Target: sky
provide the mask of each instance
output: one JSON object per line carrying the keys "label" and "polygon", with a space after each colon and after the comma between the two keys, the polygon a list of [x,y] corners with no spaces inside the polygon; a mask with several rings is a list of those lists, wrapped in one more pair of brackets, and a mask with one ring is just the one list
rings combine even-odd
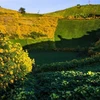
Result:
{"label": "sky", "polygon": [[40,14],[52,12],[59,10],[62,10],[70,7],[75,6],[78,4],[82,5],[89,4],[89,3],[92,4],[100,4],[100,0],[0,0],[0,6],[4,8],[13,9],[11,10],[16,10],[18,11],[20,7],[26,8],[25,9],[25,11],[29,13],[42,13]]}

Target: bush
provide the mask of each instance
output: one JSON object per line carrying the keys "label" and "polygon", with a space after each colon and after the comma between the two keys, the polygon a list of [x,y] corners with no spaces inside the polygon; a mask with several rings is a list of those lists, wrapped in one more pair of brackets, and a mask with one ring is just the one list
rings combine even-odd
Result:
{"label": "bush", "polygon": [[28,73],[32,71],[32,65],[34,62],[34,60],[32,60],[28,57],[28,53],[23,51],[21,45],[18,43],[14,44],[7,39],[6,37],[2,37],[0,40],[0,89],[5,89],[9,84],[13,84],[16,81],[20,79],[22,79],[23,81],[24,76]]}
{"label": "bush", "polygon": [[35,39],[41,37],[47,37],[47,35],[45,34],[35,32],[31,32],[29,36]]}
{"label": "bush", "polygon": [[25,8],[21,7],[19,10],[20,13],[25,14],[26,10],[25,12]]}
{"label": "bush", "polygon": [[76,71],[57,71],[59,72],[55,71],[57,72],[51,72],[41,73],[36,75],[36,79],[38,79],[36,85],[37,83],[37,88],[36,86],[37,91],[36,92],[37,100],[99,100],[100,98],[100,72],[94,72],[90,71],[86,72]]}
{"label": "bush", "polygon": [[8,100],[7,98],[9,98],[9,100],[32,100],[37,100],[35,96],[35,89],[34,85],[35,83],[35,79],[32,73],[30,73],[26,75],[23,81],[21,80],[15,83],[14,85],[14,89],[11,89],[5,93],[6,95],[4,99],[4,100]]}

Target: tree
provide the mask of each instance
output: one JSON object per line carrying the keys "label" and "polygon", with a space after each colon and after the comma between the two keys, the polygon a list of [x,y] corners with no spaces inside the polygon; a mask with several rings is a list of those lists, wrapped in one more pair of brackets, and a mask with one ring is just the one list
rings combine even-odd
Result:
{"label": "tree", "polygon": [[25,8],[21,7],[19,10],[20,13],[25,14]]}
{"label": "tree", "polygon": [[79,4],[77,4],[77,7],[80,8],[82,6]]}

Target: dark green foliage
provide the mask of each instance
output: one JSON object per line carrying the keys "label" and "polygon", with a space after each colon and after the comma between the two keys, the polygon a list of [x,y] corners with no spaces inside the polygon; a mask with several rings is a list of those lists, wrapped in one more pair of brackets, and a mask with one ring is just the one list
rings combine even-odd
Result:
{"label": "dark green foliage", "polygon": [[[14,44],[11,42],[10,41],[10,40],[1,33],[0,34],[0,100],[19,100],[16,98],[17,99],[13,99],[12,95],[13,90],[14,92],[13,94],[15,94],[15,92],[21,92],[23,93],[24,91],[23,87],[21,90],[20,87],[17,91],[16,88],[16,82],[19,82],[18,84],[20,84],[20,82],[19,80],[24,80],[24,77],[29,73],[32,71],[32,65],[34,61],[29,58],[28,53],[23,50],[21,45],[18,43]],[[28,95],[31,93],[29,91],[29,94],[27,94],[26,92],[28,91],[25,91],[25,93],[26,93],[25,95]],[[23,94],[21,95],[22,97],[23,95]],[[10,90],[10,94],[9,92]],[[19,95],[21,94],[17,94]],[[12,97],[9,97],[10,96]]]}
{"label": "dark green foliage", "polygon": [[72,39],[70,40],[77,38],[81,38],[86,35],[90,35],[90,37],[92,33],[92,35],[95,34],[96,30],[99,31],[98,29],[100,28],[100,20],[73,20],[61,19],[58,21],[58,25],[55,33],[55,41],[57,41],[61,39],[57,36],[60,35],[62,38],[67,39]]}
{"label": "dark green foliage", "polygon": [[48,64],[44,64],[39,66],[39,65],[33,70],[36,72],[44,72],[53,71],[57,71],[70,70],[74,69],[78,67],[90,65],[97,63],[99,63],[100,61],[100,55],[98,54],[99,55],[95,55],[95,56],[82,59],[79,60],[75,59],[71,61],[60,62]]}
{"label": "dark green foliage", "polygon": [[34,39],[42,37],[47,37],[47,35],[45,34],[33,32],[31,32],[29,36]]}
{"label": "dark green foliage", "polygon": [[76,5],[79,7],[82,5],[78,4]]}
{"label": "dark green foliage", "polygon": [[82,49],[82,47],[87,47],[91,46],[91,44],[96,42],[98,40],[100,31],[100,20],[97,19],[93,20],[71,20],[63,19],[59,19],[58,21],[58,25],[55,32],[55,44],[57,45],[54,45],[58,48],[78,48],[79,45]]}
{"label": "dark green foliage", "polygon": [[95,46],[94,48],[95,50],[100,52],[100,39],[95,43],[94,47]]}
{"label": "dark green foliage", "polygon": [[[36,63],[35,61],[36,65],[40,65],[53,63],[58,62],[63,62],[61,61],[65,62],[66,60],[69,61],[73,59],[79,59],[83,58],[83,56],[79,56],[78,58],[77,54],[78,56],[77,52],[68,52],[64,51],[66,52],[61,51],[47,50],[49,49],[45,50],[29,50],[29,55],[32,59],[34,56]],[[44,48],[46,49],[45,45]]]}
{"label": "dark green foliage", "polygon": [[19,80],[17,81],[13,84],[9,84],[9,87],[4,91],[0,91],[0,100],[37,100],[35,96],[35,90],[34,86],[35,82],[35,78],[33,77],[32,73],[29,73],[28,75],[23,78],[23,80]]}
{"label": "dark green foliage", "polygon": [[[47,50],[51,50],[55,48],[55,43],[52,41],[48,41],[50,40],[46,41],[30,44],[25,46],[23,46],[23,48],[29,50],[27,51],[31,51],[34,50],[32,51],[37,50],[45,50],[43,51]],[[34,53],[34,52],[33,51],[33,53]]]}
{"label": "dark green foliage", "polygon": [[18,39],[19,38],[18,34],[12,34],[8,37],[11,39]]}
{"label": "dark green foliage", "polygon": [[25,77],[23,81],[20,82],[20,86],[18,81],[15,85],[16,85],[16,86],[14,90],[13,91],[11,99],[12,99],[13,96],[13,100],[36,100],[35,94],[35,90],[34,86],[35,82],[35,78],[33,76],[31,72],[30,74],[29,74]]}
{"label": "dark green foliage", "polygon": [[21,14],[25,14],[25,8],[21,7],[19,10],[19,11]]}
{"label": "dark green foliage", "polygon": [[100,98],[100,94],[99,96],[100,92],[100,72],[97,72],[97,73],[89,71],[85,73],[83,73],[79,71],[60,71],[62,72],[57,72],[43,73],[36,75],[37,80],[37,84],[38,84],[36,88],[37,88],[36,97],[37,95],[38,100],[99,100]]}

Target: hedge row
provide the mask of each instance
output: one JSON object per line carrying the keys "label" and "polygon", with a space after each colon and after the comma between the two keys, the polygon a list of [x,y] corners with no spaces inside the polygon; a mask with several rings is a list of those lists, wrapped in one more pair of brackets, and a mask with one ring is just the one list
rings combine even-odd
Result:
{"label": "hedge row", "polygon": [[58,62],[49,64],[37,65],[34,70],[34,72],[42,72],[55,71],[60,71],[73,69],[81,66],[91,65],[92,64],[99,63],[100,61],[100,54],[96,55],[86,58],[78,60],[76,59],[70,60],[72,61]]}

